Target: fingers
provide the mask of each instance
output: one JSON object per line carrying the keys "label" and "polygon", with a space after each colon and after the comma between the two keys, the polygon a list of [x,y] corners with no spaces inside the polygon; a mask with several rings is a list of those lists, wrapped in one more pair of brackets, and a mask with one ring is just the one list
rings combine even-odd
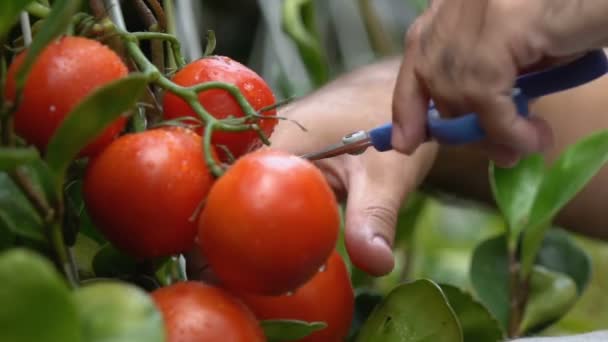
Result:
{"label": "fingers", "polygon": [[552,134],[548,126],[541,121],[530,120],[519,115],[511,96],[511,89],[520,70],[539,62],[543,55],[542,35],[535,31],[536,12],[513,13],[514,6],[507,2],[500,2],[485,0],[455,0],[451,1],[434,1],[429,9],[414,23],[406,38],[404,59],[400,68],[393,99],[393,148],[401,153],[410,154],[424,141],[426,116],[430,97],[443,117],[454,117],[473,112],[477,113],[486,136],[484,149],[495,162],[505,165],[513,165],[522,155],[538,152],[550,147]]}
{"label": "fingers", "polygon": [[381,276],[390,272],[394,266],[392,249],[394,241],[398,212],[407,194],[413,191],[430,166],[433,154],[429,150],[430,146],[425,146],[410,157],[393,152],[378,153],[374,152],[367,154],[360,158],[350,158],[346,167],[349,170],[346,183],[348,193],[346,211],[346,227],[345,236],[346,246],[351,260],[356,267],[374,276]]}
{"label": "fingers", "polygon": [[426,114],[428,109],[429,99],[421,84],[415,75],[414,66],[415,58],[409,58],[416,54],[416,38],[418,34],[417,28],[421,24],[414,24],[409,35],[411,38],[406,42],[405,57],[401,65],[394,90],[393,96],[392,111],[393,129],[391,142],[394,149],[405,154],[411,154],[425,139],[425,126]]}
{"label": "fingers", "polygon": [[398,211],[405,192],[400,184],[396,183],[389,186],[380,184],[379,180],[374,182],[366,172],[356,172],[349,180],[349,189],[346,210],[346,246],[351,260],[355,266],[372,275],[379,276],[389,273],[394,267],[392,248]]}

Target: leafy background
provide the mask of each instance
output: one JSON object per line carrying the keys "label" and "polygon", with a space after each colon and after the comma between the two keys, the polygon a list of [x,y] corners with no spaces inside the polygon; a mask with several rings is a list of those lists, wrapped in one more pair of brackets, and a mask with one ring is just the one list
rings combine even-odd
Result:
{"label": "leafy background", "polygon": [[[420,0],[342,0],[290,1],[302,4],[308,20],[302,23],[307,30],[306,41],[300,45],[283,30],[281,8],[284,0],[232,1],[210,0],[176,0],[176,31],[183,41],[186,59],[192,60],[200,56],[205,43],[204,38],[206,30],[214,30],[218,39],[216,53],[229,55],[253,68],[267,80],[280,98],[305,95],[340,74],[390,55],[400,54],[402,46],[402,37],[408,26],[426,4]],[[474,248],[477,244],[502,232],[505,224],[494,208],[465,199],[434,192],[417,192],[402,210],[398,224],[398,241],[396,245],[397,265],[394,271],[385,277],[373,279],[351,268],[353,280],[359,294],[357,305],[359,309],[365,310],[367,301],[373,302],[374,294],[387,294],[399,281],[428,278],[442,284],[451,284],[470,290],[469,269]],[[608,245],[603,242],[568,233],[591,256],[592,264],[591,280],[583,295],[570,312],[556,323],[544,330],[541,335],[566,335],[608,328],[608,282],[603,271],[608,268]]]}

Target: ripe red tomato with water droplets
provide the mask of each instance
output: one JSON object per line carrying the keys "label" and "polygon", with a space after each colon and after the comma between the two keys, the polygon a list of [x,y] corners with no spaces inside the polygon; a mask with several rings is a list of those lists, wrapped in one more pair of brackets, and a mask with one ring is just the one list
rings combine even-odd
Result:
{"label": "ripe red tomato with water droplets", "polygon": [[165,326],[167,342],[215,342],[219,341],[242,342],[261,342],[266,340],[262,329],[252,312],[238,299],[228,292],[220,288],[205,284],[201,282],[188,281],[174,284],[154,290],[151,295],[153,300],[161,312]]}
{"label": "ripe red tomato with water droplets", "polygon": [[334,251],[328,260],[323,270],[319,272],[309,281],[290,295],[272,296],[240,295],[240,297],[245,303],[256,315],[259,320],[287,319],[300,320],[310,322],[324,322],[328,325],[323,329],[297,341],[301,342],[333,342],[344,341],[348,334],[354,313],[354,294],[348,271],[344,262],[338,252]]}
{"label": "ripe red tomato with water droplets", "polygon": [[[44,152],[48,143],[61,123],[73,108],[92,92],[98,88],[127,75],[128,69],[119,56],[106,46],[92,39],[72,36],[66,36],[48,44],[36,59],[23,89],[22,100],[14,116],[14,127],[17,134]],[[119,117],[80,152],[79,156],[91,156],[100,152],[122,131],[126,124],[126,117]],[[16,75],[25,58],[26,50],[16,56],[8,69],[5,96],[9,100],[14,101],[16,96]]]}
{"label": "ripe red tomato with water droplets", "polygon": [[[182,86],[190,86],[212,81],[219,81],[235,85],[256,111],[268,106],[275,104],[275,98],[271,89],[261,77],[251,69],[236,61],[224,56],[210,56],[195,61],[187,65],[177,72],[171,80],[175,83]],[[210,114],[219,119],[230,117],[241,117],[245,115],[235,98],[227,91],[222,89],[211,89],[203,91],[198,94],[198,99],[201,104]],[[227,132],[218,130],[213,133],[212,141],[213,145],[224,145],[236,159],[261,143],[256,132],[251,130],[239,132]],[[182,117],[198,117],[192,108],[183,100],[172,92],[166,92],[163,98],[164,119],[174,119]],[[278,119],[259,119],[258,124],[267,137],[271,135]],[[261,113],[264,117],[276,116],[276,109]],[[224,161],[226,159],[223,150],[218,148],[218,153]],[[198,128],[197,132],[202,135],[202,128]]]}
{"label": "ripe red tomato with water droplets", "polygon": [[150,258],[170,255],[191,250],[194,246],[197,229],[197,221],[193,216],[206,196],[213,182],[213,178],[204,159],[201,137],[191,130],[177,127],[166,127],[121,136],[90,162],[84,180],[83,190],[86,207],[97,228],[116,246],[128,254],[138,258]]}
{"label": "ripe red tomato with water droplets", "polygon": [[213,272],[225,287],[236,293],[245,292],[266,295],[279,295],[294,290],[309,280],[327,260],[335,246],[338,236],[340,221],[335,195],[320,170],[307,160],[285,152],[265,148],[247,154],[238,159],[217,181],[209,193],[204,209],[200,216],[198,238],[201,252]]}

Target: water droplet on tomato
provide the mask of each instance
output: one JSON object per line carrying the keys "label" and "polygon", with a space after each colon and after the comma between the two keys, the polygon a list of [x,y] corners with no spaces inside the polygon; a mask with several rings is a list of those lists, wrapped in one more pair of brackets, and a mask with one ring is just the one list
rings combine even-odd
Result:
{"label": "water droplet on tomato", "polygon": [[285,293],[285,296],[293,296],[294,294],[294,292],[293,291],[289,291]]}
{"label": "water droplet on tomato", "polygon": [[327,268],[326,264],[324,264],[319,268],[319,272],[325,272]]}
{"label": "water droplet on tomato", "polygon": [[50,105],[49,109],[50,111],[51,112],[55,112],[56,110],[56,106],[54,105]]}
{"label": "water droplet on tomato", "polygon": [[252,91],[254,87],[252,86],[254,85],[249,82],[244,83],[244,86],[243,86],[246,91]]}

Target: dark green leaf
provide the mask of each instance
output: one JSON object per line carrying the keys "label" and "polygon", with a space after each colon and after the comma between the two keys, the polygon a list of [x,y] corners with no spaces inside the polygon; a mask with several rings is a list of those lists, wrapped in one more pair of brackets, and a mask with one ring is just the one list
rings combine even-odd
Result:
{"label": "dark green leaf", "polygon": [[269,342],[292,341],[301,339],[319,330],[324,329],[327,325],[323,322],[307,322],[295,320],[262,320],[260,323]]}
{"label": "dark green leaf", "polygon": [[429,280],[422,279],[413,282],[400,285],[390,292],[387,296],[374,310],[359,332],[357,341],[364,342],[370,341],[397,342],[462,342],[463,338],[458,320],[438,285]]}
{"label": "dark green leaf", "polygon": [[32,148],[22,148],[0,147],[0,171],[11,171],[20,165],[28,163],[38,158],[39,155],[36,149]]}
{"label": "dark green leaf", "polygon": [[0,40],[4,38],[13,25],[19,20],[19,15],[21,11],[25,9],[28,4],[32,2],[32,0],[5,0],[0,2]]}
{"label": "dark green leaf", "polygon": [[349,335],[349,340],[355,338],[359,330],[363,324],[367,319],[374,309],[382,300],[382,295],[378,293],[371,290],[365,289],[356,289],[355,304],[355,310],[353,319],[351,325]]}
{"label": "dark green leaf", "polygon": [[445,295],[448,299],[450,305],[458,317],[463,332],[464,342],[476,342],[480,341],[487,342],[500,342],[504,341],[504,334],[499,323],[483,305],[472,297],[472,295],[452,285],[442,283],[441,287]]}
{"label": "dark green leaf", "polygon": [[71,22],[73,16],[78,10],[82,0],[57,0],[53,2],[50,14],[45,19],[40,31],[37,33],[28,49],[22,64],[17,72],[16,79],[17,88],[21,90],[37,57],[45,48],[50,43],[65,32]]}
{"label": "dark green leaf", "polygon": [[82,194],[82,187],[83,183],[81,179],[70,182],[66,189],[66,201],[68,200],[72,202],[78,215],[79,227],[79,232],[86,235],[101,244],[105,244],[107,241],[101,233],[97,229],[89,216],[83,201]]}
{"label": "dark green leaf", "polygon": [[132,108],[145,90],[147,83],[147,77],[140,73],[133,73],[128,76],[110,83],[97,89],[85,98],[67,115],[49,142],[46,158],[49,165],[59,180],[58,184],[63,184],[64,175],[70,163],[86,145],[97,136],[118,117]]}
{"label": "dark green leaf", "polygon": [[0,252],[10,247],[14,244],[16,237],[13,231],[17,229],[13,227],[9,227],[9,224],[13,224],[7,218],[5,213],[0,209]]}
{"label": "dark green leaf", "polygon": [[564,274],[551,271],[541,266],[535,266],[530,277],[530,284],[529,295],[521,326],[521,332],[527,332],[540,326],[545,327],[556,321],[568,312],[577,300],[576,284],[571,278]]}
{"label": "dark green leaf", "polygon": [[93,269],[93,260],[100,248],[100,245],[94,240],[90,238],[83,234],[78,234],[76,239],[76,243],[72,249],[74,254],[74,259],[75,259],[77,268],[81,279],[91,278],[95,276],[95,273]]}
{"label": "dark green leaf", "polygon": [[43,197],[45,197],[48,203],[52,205],[58,203],[60,197],[54,182],[53,176],[47,164],[41,159],[35,159],[34,161],[26,165],[21,166],[20,168],[32,181],[32,183],[37,191],[41,193]]}
{"label": "dark green leaf", "polygon": [[524,234],[522,257],[522,269],[524,277],[529,274],[550,222],[557,213],[580,191],[601,168],[608,159],[608,131],[603,131],[586,137],[570,147],[558,158],[547,172],[541,184],[534,204],[530,214],[529,225]]}
{"label": "dark green leaf", "polygon": [[510,242],[513,247],[518,240],[521,232],[525,226],[545,170],[544,165],[544,160],[542,155],[532,155],[520,161],[516,167],[503,169],[490,164],[490,181],[494,197],[497,204],[508,224],[510,231]]}
{"label": "dark green leaf", "polygon": [[148,294],[136,286],[120,282],[109,281],[107,282],[98,282],[79,288],[74,294],[81,323],[83,341],[92,342],[104,342],[108,341],[117,342],[165,342],[165,330],[161,314]]}
{"label": "dark green leaf", "polygon": [[100,277],[115,277],[127,275],[135,273],[136,269],[136,262],[130,257],[114,248],[111,244],[107,243],[97,253],[93,259],[93,268],[96,275]]}
{"label": "dark green leaf", "polygon": [[31,205],[28,200],[7,174],[0,172],[0,209],[5,227],[12,231],[16,235],[32,240],[40,242],[46,241],[44,233],[43,224],[42,220],[35,210]]}
{"label": "dark green leaf", "polygon": [[553,228],[547,232],[545,238],[537,256],[536,264],[543,266],[552,271],[562,273],[567,275],[574,280],[577,286],[577,293],[581,296],[591,278],[591,258],[574,240],[566,231],[558,228]]}
{"label": "dark green leaf", "polygon": [[507,247],[507,243],[505,235],[500,236],[488,239],[477,246],[473,253],[470,270],[470,274],[471,282],[478,298],[491,313],[500,323],[503,331],[507,331],[509,322],[510,310],[510,305],[509,301],[510,295],[509,286],[509,265]]}
{"label": "dark green leaf", "polygon": [[49,261],[37,254],[28,250],[20,249],[12,249],[0,254],[0,321],[2,325],[0,332],[0,341],[23,342],[39,341],[42,339],[46,342],[81,342],[76,308],[66,284]]}

